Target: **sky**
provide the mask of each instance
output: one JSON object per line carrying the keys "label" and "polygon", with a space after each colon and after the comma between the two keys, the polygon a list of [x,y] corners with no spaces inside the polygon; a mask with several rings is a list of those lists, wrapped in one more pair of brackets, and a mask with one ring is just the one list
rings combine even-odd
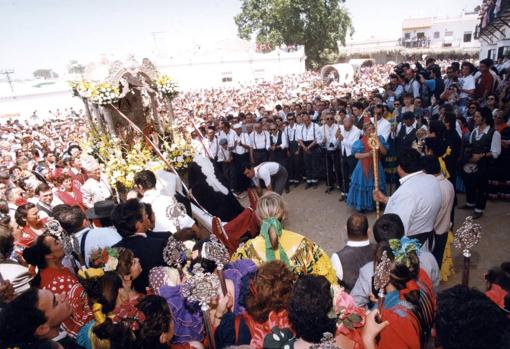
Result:
{"label": "sky", "polygon": [[[235,37],[238,31],[232,18],[240,12],[241,0],[30,0],[0,0],[0,69],[14,69],[13,78],[28,78],[35,69],[48,68],[61,73],[72,58],[85,63],[99,60],[102,54],[153,53],[162,46],[174,53],[178,53],[181,47],[204,42],[212,42]],[[351,15],[355,30],[354,39],[363,39],[373,36],[380,38],[399,38],[402,20],[409,17],[452,16],[459,15],[463,9],[471,10],[482,2],[481,0],[346,0],[344,5]]]}

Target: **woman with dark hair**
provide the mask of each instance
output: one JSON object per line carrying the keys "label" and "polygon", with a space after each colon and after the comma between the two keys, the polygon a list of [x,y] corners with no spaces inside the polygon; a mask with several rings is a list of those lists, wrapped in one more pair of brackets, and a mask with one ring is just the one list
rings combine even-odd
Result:
{"label": "woman with dark hair", "polygon": [[92,319],[92,313],[88,305],[87,296],[84,290],[73,273],[62,265],[64,254],[63,247],[58,238],[48,233],[44,233],[37,238],[34,243],[23,251],[23,257],[28,264],[38,268],[38,273],[33,281],[33,285],[43,289],[47,289],[58,295],[63,293],[73,309],[73,315],[63,323],[63,328],[74,338],[82,326]]}
{"label": "woman with dark hair", "polygon": [[61,172],[54,180],[55,186],[59,188],[55,193],[55,197],[63,203],[72,206],[79,206],[85,213],[85,207],[83,204],[83,200],[81,190],[71,176],[65,172]]}
{"label": "woman with dark hair", "polygon": [[485,278],[487,285],[487,290],[484,294],[489,298],[501,308],[510,314],[510,262],[503,262],[500,266],[492,268],[486,273]]}
{"label": "woman with dark hair", "polygon": [[417,253],[421,247],[417,240],[404,237],[400,240],[394,239],[379,244],[375,254],[379,263],[385,251],[391,262],[390,275],[390,280],[385,289],[384,307],[381,315],[382,321],[389,321],[389,326],[382,330],[377,348],[382,349],[408,348],[413,349],[419,349],[425,344],[429,337],[435,312],[435,297],[432,290],[432,283],[426,274],[420,267]]}
{"label": "woman with dark hair", "polygon": [[331,293],[330,283],[324,277],[320,276],[306,275],[298,279],[294,286],[288,305],[288,317],[297,338],[296,346],[308,345],[309,346],[315,343],[320,343],[324,333],[336,334],[336,318],[331,318],[329,314],[333,306],[333,299]]}
{"label": "woman with dark hair", "polygon": [[19,248],[19,254],[25,248],[29,247],[33,243],[36,238],[44,233],[45,229],[45,223],[47,222],[47,218],[40,219],[39,210],[33,203],[27,203],[18,207],[15,213],[15,219],[17,223],[21,227],[21,236],[17,239],[16,244]]}
{"label": "woman with dark hair", "polygon": [[[370,123],[366,123],[363,127],[364,134],[362,138],[353,143],[352,152],[358,161],[356,166],[352,174],[351,179],[350,186],[347,198],[347,205],[361,212],[374,210],[375,206],[373,198],[373,192],[375,187],[374,172],[374,168],[372,156],[372,151],[369,144],[369,139],[376,131],[374,125]],[[379,176],[379,190],[384,193],[386,192],[386,184],[385,173],[380,159],[377,164]],[[388,146],[383,137],[379,135],[378,140],[378,152],[382,155],[386,155]]]}

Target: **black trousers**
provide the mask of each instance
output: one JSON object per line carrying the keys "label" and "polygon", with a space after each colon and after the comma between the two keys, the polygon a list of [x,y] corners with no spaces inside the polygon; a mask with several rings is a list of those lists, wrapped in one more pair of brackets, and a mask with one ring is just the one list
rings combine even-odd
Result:
{"label": "black trousers", "polygon": [[339,154],[339,150],[326,150],[325,154],[326,172],[326,184],[330,187],[332,187],[340,185],[340,175]]}
{"label": "black trousers", "polygon": [[292,140],[289,145],[289,150],[290,154],[288,158],[288,164],[287,168],[289,177],[289,180],[295,181],[299,181],[302,179],[302,175],[301,171],[302,167],[300,166],[301,158],[301,152],[297,154],[296,153],[299,149],[298,143]]}
{"label": "black trousers", "polygon": [[442,234],[441,235],[435,234],[434,239],[434,247],[432,251],[432,253],[434,256],[439,266],[439,269],[441,269],[442,262],[445,249],[448,237],[448,232]]}
{"label": "black trousers", "polygon": [[[305,174],[308,182],[312,181],[314,182],[318,181],[319,174],[320,170],[319,155],[320,157],[320,150],[318,146],[316,146],[308,152],[304,152],[303,156],[304,160],[305,170]],[[312,143],[310,142],[303,142],[307,147],[307,143]]]}
{"label": "black trousers", "polygon": [[340,182],[341,180],[341,186],[343,191],[346,192],[349,190],[350,182],[351,177],[353,172],[356,165],[356,159],[354,158],[354,154],[349,156],[343,156],[341,160],[342,162],[341,177]]}
{"label": "black trousers", "polygon": [[255,167],[263,162],[268,161],[268,151],[265,149],[254,149],[253,151],[254,163]]}
{"label": "black trousers", "polygon": [[483,166],[484,167],[479,167],[477,172],[471,173],[467,173],[463,171],[463,178],[466,190],[466,204],[473,207],[476,211],[483,212],[485,209],[487,200],[488,192],[488,172],[487,167]]}
{"label": "black trousers", "polygon": [[234,163],[233,161],[231,162],[221,162],[219,163],[221,167],[223,175],[225,178],[227,185],[230,190],[234,190],[236,185],[236,168]]}
{"label": "black trousers", "polygon": [[249,154],[250,153],[240,154],[233,153],[235,169],[236,177],[236,184],[235,189],[241,192],[247,189],[250,185],[250,179],[243,175],[243,165],[250,163]]}

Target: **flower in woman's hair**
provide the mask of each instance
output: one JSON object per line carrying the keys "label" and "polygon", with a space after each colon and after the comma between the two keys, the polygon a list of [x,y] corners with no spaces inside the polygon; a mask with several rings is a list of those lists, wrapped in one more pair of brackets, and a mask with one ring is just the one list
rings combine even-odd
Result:
{"label": "flower in woman's hair", "polygon": [[408,266],[409,262],[408,254],[411,252],[417,252],[421,247],[421,245],[417,239],[410,238],[405,236],[400,239],[393,239],[389,240],[390,247],[397,263],[404,264]]}
{"label": "flower in woman's hair", "polygon": [[115,271],[117,267],[119,262],[117,258],[112,256],[109,256],[108,260],[105,265],[104,270],[107,271]]}

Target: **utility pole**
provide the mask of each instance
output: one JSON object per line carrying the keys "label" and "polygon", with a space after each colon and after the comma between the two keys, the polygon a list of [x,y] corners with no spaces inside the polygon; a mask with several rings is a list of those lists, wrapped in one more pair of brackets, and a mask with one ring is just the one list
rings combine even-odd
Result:
{"label": "utility pole", "polygon": [[12,69],[4,69],[0,70],[0,74],[1,74],[5,75],[8,83],[9,83],[12,92],[14,95],[14,91],[12,83],[10,76],[10,75],[14,73],[14,69],[10,68]]}

